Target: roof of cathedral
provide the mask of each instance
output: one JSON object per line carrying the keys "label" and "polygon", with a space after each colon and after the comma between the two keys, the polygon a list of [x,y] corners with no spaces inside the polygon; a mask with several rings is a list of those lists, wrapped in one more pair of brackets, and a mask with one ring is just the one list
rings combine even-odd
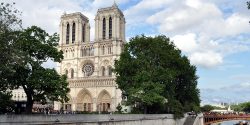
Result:
{"label": "roof of cathedral", "polygon": [[118,11],[123,17],[123,13],[119,8],[116,3],[115,1],[111,7],[102,8],[98,9],[97,13],[99,13],[103,11],[115,10],[119,10]]}
{"label": "roof of cathedral", "polygon": [[89,20],[88,17],[87,17],[81,13],[79,12],[72,13],[68,14],[67,15],[65,11],[64,14],[60,17],[63,18],[70,18],[74,16],[74,17],[77,16],[78,16],[88,21]]}

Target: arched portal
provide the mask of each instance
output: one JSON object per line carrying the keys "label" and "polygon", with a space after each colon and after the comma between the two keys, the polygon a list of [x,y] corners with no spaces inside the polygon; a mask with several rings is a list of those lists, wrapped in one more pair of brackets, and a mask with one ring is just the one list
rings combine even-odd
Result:
{"label": "arched portal", "polygon": [[97,109],[99,111],[109,111],[111,107],[111,97],[109,93],[105,90],[104,90],[99,94],[98,98],[98,102]]}
{"label": "arched portal", "polygon": [[93,102],[91,94],[87,89],[84,89],[80,91],[77,96],[77,105],[76,110],[79,111],[86,111],[90,112],[93,111]]}

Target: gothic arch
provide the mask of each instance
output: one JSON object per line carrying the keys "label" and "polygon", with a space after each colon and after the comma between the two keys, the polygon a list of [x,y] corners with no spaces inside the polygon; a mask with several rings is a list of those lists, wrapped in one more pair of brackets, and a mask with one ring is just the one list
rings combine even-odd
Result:
{"label": "gothic arch", "polygon": [[87,25],[83,24],[82,29],[82,42],[85,42],[85,36],[86,32],[85,34],[86,30],[86,26]]}
{"label": "gothic arch", "polygon": [[79,111],[87,111],[89,112],[93,111],[93,103],[92,96],[89,90],[86,89],[82,89],[77,95],[77,100],[76,98],[77,105],[76,110]]}
{"label": "gothic arch", "polygon": [[101,66],[106,66],[111,65],[109,60],[108,59],[104,59],[101,63]]}
{"label": "gothic arch", "polygon": [[108,76],[110,76],[111,78],[112,74],[112,67],[110,66],[109,65],[107,69],[108,71]]}
{"label": "gothic arch", "polygon": [[111,107],[112,99],[111,101],[111,96],[108,91],[104,89],[105,90],[102,90],[98,96],[97,103],[97,107],[98,111],[109,111]]}
{"label": "gothic arch", "polygon": [[69,44],[69,39],[70,27],[69,23],[67,23],[66,28],[66,44]]}
{"label": "gothic arch", "polygon": [[70,75],[71,77],[69,78],[74,78],[74,69],[72,67],[70,71],[71,72]]}
{"label": "gothic arch", "polygon": [[112,17],[110,15],[109,20],[109,39],[113,38],[112,37]]}
{"label": "gothic arch", "polygon": [[106,18],[104,17],[102,21],[102,36],[104,40],[106,36]]}
{"label": "gothic arch", "polygon": [[75,41],[75,36],[76,30],[76,26],[75,22],[73,22],[72,27],[72,43],[76,42]]}
{"label": "gothic arch", "polygon": [[68,70],[66,68],[64,71],[64,73],[68,78]]}
{"label": "gothic arch", "polygon": [[100,75],[103,76],[105,76],[105,67],[103,66],[101,66],[100,72],[101,70],[100,74],[101,73]]}

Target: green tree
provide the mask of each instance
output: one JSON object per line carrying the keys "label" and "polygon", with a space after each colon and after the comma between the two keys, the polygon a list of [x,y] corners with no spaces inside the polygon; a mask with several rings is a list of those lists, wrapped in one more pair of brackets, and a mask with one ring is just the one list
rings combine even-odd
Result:
{"label": "green tree", "polygon": [[[32,110],[33,102],[36,101],[46,103],[46,100],[57,101],[67,101],[68,99],[66,95],[69,90],[67,87],[66,76],[61,76],[53,69],[47,69],[41,66],[41,65],[49,59],[59,62],[63,59],[62,51],[58,51],[56,47],[58,44],[58,38],[57,34],[50,35],[40,28],[35,26],[25,29],[21,29],[21,20],[17,17],[20,13],[19,11],[13,8],[14,3],[12,4],[7,4],[1,3],[0,10],[0,63],[1,61],[0,70],[0,91],[4,93],[8,90],[21,87],[23,88],[27,96],[26,112],[31,114]],[[8,93],[5,97],[9,97]]]}
{"label": "green tree", "polygon": [[209,105],[205,105],[201,107],[201,111],[204,112],[208,112],[216,108],[212,107],[214,106]]}
{"label": "green tree", "polygon": [[9,113],[7,112],[12,112],[14,108],[14,103],[11,99],[12,96],[10,92],[1,92],[0,90],[0,114]]}
{"label": "green tree", "polygon": [[242,104],[243,109],[241,109],[245,112],[250,112],[250,102],[246,102]]}
{"label": "green tree", "polygon": [[15,49],[14,45],[14,41],[18,40],[17,39],[17,34],[18,34],[17,30],[20,30],[21,26],[21,21],[18,17],[18,16],[20,13],[19,11],[14,8],[13,7],[14,3],[12,4],[10,4],[0,3],[0,63],[1,61],[0,70],[0,91],[5,91],[9,88],[11,87],[8,81],[8,79],[12,79],[12,74],[13,76],[14,71],[13,69],[15,64],[20,62],[20,56],[16,56],[20,53]]}
{"label": "green tree", "polygon": [[32,113],[33,102],[36,101],[41,102],[45,104],[48,99],[52,101],[68,101],[67,93],[69,92],[69,88],[67,88],[68,83],[66,81],[66,76],[61,76],[53,69],[47,69],[41,66],[41,65],[49,59],[51,59],[56,62],[60,62],[63,57],[63,52],[57,50],[56,46],[58,45],[58,38],[57,34],[50,35],[40,28],[35,26],[31,27],[19,32],[18,39],[15,44],[16,49],[20,50],[22,61],[20,64],[16,64],[14,68],[15,72],[12,80],[7,81],[14,86],[21,87],[23,88],[27,96],[26,113]]}
{"label": "green tree", "polygon": [[153,38],[142,35],[143,36],[137,36],[129,40],[131,41],[125,45],[124,51],[120,54],[120,59],[115,61],[115,67],[114,71],[117,75],[116,81],[119,87],[123,91],[123,95],[127,97],[127,104],[132,105],[136,108],[146,113],[162,113],[166,112],[171,111],[178,116],[177,114],[182,114],[185,110],[183,105],[189,105],[187,109],[194,109],[198,107],[200,102],[199,95],[199,90],[196,88],[197,84],[197,78],[198,78],[195,74],[196,70],[195,66],[192,66],[187,58],[187,57],[181,55],[181,51],[175,47],[175,45],[165,36],[157,36]]}

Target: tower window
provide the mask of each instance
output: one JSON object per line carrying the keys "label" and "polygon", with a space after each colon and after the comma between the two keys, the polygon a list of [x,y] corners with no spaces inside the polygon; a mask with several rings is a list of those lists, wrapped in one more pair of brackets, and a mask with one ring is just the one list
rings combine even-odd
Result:
{"label": "tower window", "polygon": [[82,42],[85,42],[85,23],[82,28]]}
{"label": "tower window", "polygon": [[67,24],[66,35],[66,44],[69,44],[69,36],[70,28],[69,24]]}
{"label": "tower window", "polygon": [[112,18],[110,16],[109,21],[109,39],[113,38],[112,37]]}
{"label": "tower window", "polygon": [[75,23],[73,23],[72,28],[72,43],[74,43],[75,39]]}
{"label": "tower window", "polygon": [[107,19],[103,18],[103,31],[102,36],[104,40],[105,38],[106,34],[105,36],[106,32],[106,20]]}

